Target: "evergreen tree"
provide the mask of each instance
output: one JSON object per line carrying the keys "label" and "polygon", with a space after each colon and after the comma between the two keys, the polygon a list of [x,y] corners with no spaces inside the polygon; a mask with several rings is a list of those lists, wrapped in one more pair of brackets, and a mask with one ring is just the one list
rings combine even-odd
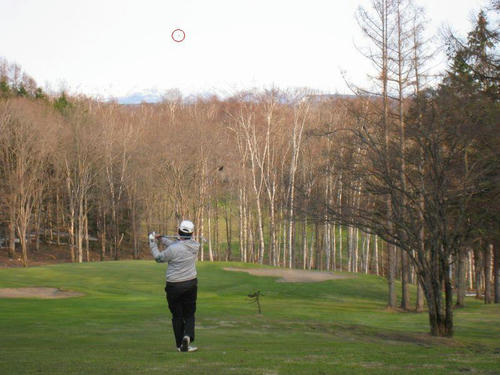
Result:
{"label": "evergreen tree", "polygon": [[67,108],[71,107],[71,103],[68,100],[64,91],[63,91],[59,97],[54,101],[54,108],[60,112],[63,113],[67,110]]}
{"label": "evergreen tree", "polygon": [[46,96],[42,89],[41,88],[37,88],[35,92],[35,98],[38,99],[45,99],[46,97]]}
{"label": "evergreen tree", "polygon": [[5,78],[2,78],[0,81],[0,97],[5,98],[9,96],[10,96],[11,91],[9,86]]}
{"label": "evergreen tree", "polygon": [[499,32],[489,29],[485,11],[481,11],[478,15],[475,27],[468,35],[467,42],[463,43],[457,38],[452,35],[450,45],[449,52],[452,63],[445,83],[452,88],[462,91],[472,91],[481,92],[492,98],[498,99],[500,92],[499,88],[500,76],[500,60],[496,50],[499,39]]}
{"label": "evergreen tree", "polygon": [[19,97],[27,97],[28,95],[28,93],[23,84],[20,84],[16,91],[16,95]]}
{"label": "evergreen tree", "polygon": [[[468,34],[467,42],[463,42],[451,35],[450,51],[452,63],[446,79],[440,89],[441,94],[451,98],[457,103],[461,103],[460,108],[470,120],[471,125],[468,130],[471,142],[464,151],[463,167],[468,174],[480,174],[481,178],[477,180],[470,206],[468,219],[472,226],[471,240],[476,244],[482,242],[484,255],[489,244],[494,244],[495,258],[494,276],[498,279],[500,255],[500,205],[498,197],[500,197],[500,139],[498,135],[498,127],[500,115],[500,74],[498,50],[499,33],[489,28],[486,13],[482,10],[478,15],[474,29]],[[497,279],[495,283],[495,290],[496,302],[500,302],[500,286]],[[490,293],[485,293],[485,302],[492,302]],[[490,280],[486,280],[488,290]]]}

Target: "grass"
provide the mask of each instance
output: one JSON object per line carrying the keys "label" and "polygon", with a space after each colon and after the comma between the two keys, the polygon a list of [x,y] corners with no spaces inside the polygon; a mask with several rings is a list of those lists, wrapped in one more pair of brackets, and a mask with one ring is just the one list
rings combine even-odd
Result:
{"label": "grass", "polygon": [[[122,261],[84,264],[65,264],[24,269],[0,269],[0,287],[46,286],[84,292],[84,297],[54,300],[26,299],[0,299],[0,374],[309,374],[338,374],[349,373],[402,374],[498,373],[500,366],[500,306],[483,304],[471,298],[467,299],[467,307],[455,312],[456,335],[452,340],[429,337],[427,314],[403,313],[385,311],[386,280],[373,276],[361,275],[354,279],[336,280],[318,283],[277,283],[273,278],[252,276],[245,273],[223,271],[224,266],[248,266],[235,263],[198,264],[199,286],[196,343],[201,349],[195,353],[178,353],[175,349],[169,314],[163,291],[165,266],[149,261]],[[256,305],[248,302],[247,293],[261,289],[263,314],[258,315]]]}

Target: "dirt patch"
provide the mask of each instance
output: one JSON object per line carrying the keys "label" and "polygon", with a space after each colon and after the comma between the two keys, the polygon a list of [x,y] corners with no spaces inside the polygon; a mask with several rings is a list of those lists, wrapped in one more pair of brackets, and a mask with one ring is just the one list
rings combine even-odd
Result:
{"label": "dirt patch", "polygon": [[353,278],[354,276],[341,275],[330,272],[311,271],[303,270],[268,269],[248,269],[227,267],[223,269],[227,271],[244,272],[257,276],[280,277],[277,281],[280,282],[318,282],[330,280]]}
{"label": "dirt patch", "polygon": [[30,298],[51,299],[55,299],[77,297],[85,295],[82,293],[71,291],[64,291],[56,288],[38,287],[28,287],[26,288],[6,288],[0,289],[0,298]]}

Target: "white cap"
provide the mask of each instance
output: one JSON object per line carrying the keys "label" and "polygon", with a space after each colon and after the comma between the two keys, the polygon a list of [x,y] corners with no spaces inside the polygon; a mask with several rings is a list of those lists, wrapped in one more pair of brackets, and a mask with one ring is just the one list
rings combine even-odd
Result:
{"label": "white cap", "polygon": [[188,234],[192,234],[194,229],[194,225],[191,221],[187,220],[183,220],[180,224],[179,226],[179,230],[184,233]]}

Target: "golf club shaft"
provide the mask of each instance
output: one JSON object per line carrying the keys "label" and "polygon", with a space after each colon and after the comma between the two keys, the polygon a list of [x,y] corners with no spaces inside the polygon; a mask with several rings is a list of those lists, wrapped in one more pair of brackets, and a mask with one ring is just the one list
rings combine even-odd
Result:
{"label": "golf club shaft", "polygon": [[[156,238],[158,239],[163,237],[163,238],[180,239],[183,237],[179,235],[157,235]],[[200,239],[203,242],[207,242],[207,239],[205,237],[201,236]]]}

